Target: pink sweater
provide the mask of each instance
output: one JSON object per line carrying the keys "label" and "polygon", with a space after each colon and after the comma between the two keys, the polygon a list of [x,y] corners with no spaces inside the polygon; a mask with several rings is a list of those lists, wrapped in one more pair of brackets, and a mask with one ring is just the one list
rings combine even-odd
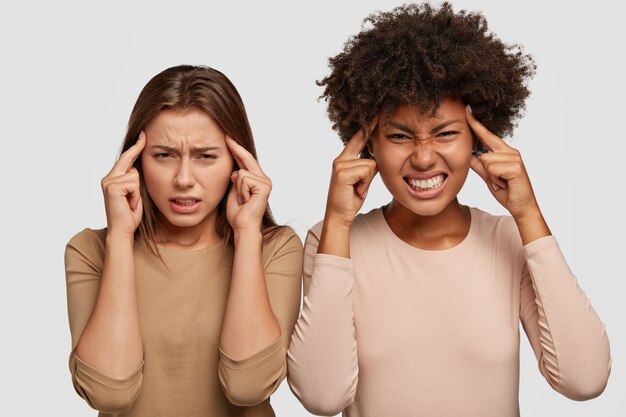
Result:
{"label": "pink sweater", "polygon": [[518,401],[520,320],[537,358],[540,372],[555,390],[570,398],[578,400],[593,398],[602,392],[607,382],[611,364],[608,339],[604,327],[569,269],[553,236],[538,239],[523,247],[514,220],[508,216],[493,216],[475,208],[471,208],[471,226],[467,238],[454,248],[437,251],[421,250],[405,243],[391,231],[380,208],[356,217],[351,230],[350,245],[351,259],[316,253],[321,231],[321,223],[309,231],[305,245],[304,272],[304,304],[288,351],[289,384],[306,409],[317,415],[333,415],[342,411],[347,417],[426,416],[506,417],[519,415]]}

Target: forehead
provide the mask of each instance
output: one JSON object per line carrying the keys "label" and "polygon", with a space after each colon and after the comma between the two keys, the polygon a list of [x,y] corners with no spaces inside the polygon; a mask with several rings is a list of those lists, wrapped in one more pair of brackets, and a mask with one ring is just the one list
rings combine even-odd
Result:
{"label": "forehead", "polygon": [[158,144],[172,146],[179,146],[184,144],[193,145],[210,145],[214,146],[225,145],[224,138],[225,133],[215,120],[199,109],[190,109],[180,110],[169,109],[160,111],[154,119],[146,126],[145,131],[148,141],[152,144]]}
{"label": "forehead", "polygon": [[453,119],[465,120],[465,104],[459,99],[447,98],[443,100],[433,116],[431,110],[424,111],[413,105],[406,105],[400,106],[393,111],[390,116],[390,120],[398,122],[424,125],[437,124]]}

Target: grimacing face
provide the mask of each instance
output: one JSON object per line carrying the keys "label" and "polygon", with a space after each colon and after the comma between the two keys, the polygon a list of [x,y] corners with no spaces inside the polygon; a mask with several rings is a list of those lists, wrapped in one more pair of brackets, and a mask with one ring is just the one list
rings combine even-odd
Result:
{"label": "grimacing face", "polygon": [[459,99],[448,98],[443,100],[434,117],[430,117],[430,111],[420,112],[417,107],[407,105],[399,107],[391,114],[387,124],[382,114],[369,144],[369,150],[373,155],[383,182],[392,195],[394,200],[417,215],[428,216],[439,214],[449,205],[454,202],[468,175],[473,147],[473,137],[465,115],[465,104]]}
{"label": "grimacing face", "polygon": [[144,129],[147,141],[141,157],[145,185],[159,212],[157,221],[164,222],[167,227],[213,227],[217,214],[217,209],[228,188],[233,167],[233,158],[225,142],[225,133],[217,122],[199,109],[171,110],[167,109],[160,112]]}

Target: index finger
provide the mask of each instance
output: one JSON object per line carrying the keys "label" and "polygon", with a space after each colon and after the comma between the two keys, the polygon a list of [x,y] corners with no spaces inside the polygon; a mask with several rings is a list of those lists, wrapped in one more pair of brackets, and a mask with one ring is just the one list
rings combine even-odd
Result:
{"label": "index finger", "polygon": [[121,175],[129,171],[132,167],[134,163],[145,147],[146,141],[146,136],[143,130],[139,134],[138,140],[129,148],[121,154],[119,158],[114,165],[110,173],[116,175]]}
{"label": "index finger", "polygon": [[475,118],[469,106],[469,104],[466,108],[466,118],[471,129],[475,133],[477,138],[491,151],[504,151],[510,149],[510,146],[499,137],[490,131]]}
{"label": "index finger", "polygon": [[344,160],[357,159],[362,150],[363,150],[376,126],[378,120],[378,116],[375,116],[369,124],[368,127],[368,131],[364,132],[362,128],[347,142],[343,150],[338,157],[337,160]]}
{"label": "index finger", "polygon": [[229,136],[225,134],[225,141],[233,156],[240,168],[245,169],[254,173],[258,174],[265,175],[260,166],[258,162],[251,153]]}

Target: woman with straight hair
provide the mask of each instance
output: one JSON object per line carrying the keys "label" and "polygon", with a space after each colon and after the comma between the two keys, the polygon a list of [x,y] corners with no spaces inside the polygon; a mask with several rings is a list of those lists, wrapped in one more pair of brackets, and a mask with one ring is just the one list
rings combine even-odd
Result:
{"label": "woman with straight hair", "polygon": [[267,205],[272,183],[259,166],[244,105],[236,89],[224,74],[208,67],[183,65],[160,72],[144,86],[132,111],[119,159],[102,181],[108,227],[98,230],[86,229],[74,236],[67,245],[65,257],[69,320],[72,338],[72,349],[69,362],[73,384],[78,394],[103,416],[147,417],[166,416],[274,416],[268,399],[286,375],[286,349],[299,310],[302,244],[291,228],[277,226]]}
{"label": "woman with straight hair", "polygon": [[[608,339],[603,325],[572,274],[540,210],[519,152],[500,138],[510,134],[529,94],[526,84],[535,71],[534,60],[517,46],[506,45],[487,29],[485,18],[478,12],[454,12],[449,2],[437,7],[412,4],[368,16],[361,32],[349,40],[341,53],[330,59],[331,73],[321,81],[328,104],[328,114],[346,147],[334,161],[324,220],[309,231],[305,244],[304,277],[304,303],[288,353],[290,387],[308,410],[317,415],[332,415],[341,412],[348,417],[416,416],[441,417],[518,417],[520,321],[538,361],[540,371],[552,388],[569,398],[583,400],[597,397],[606,386],[611,364]],[[457,197],[471,169],[482,178],[492,195],[511,215],[495,216],[460,203]],[[387,205],[357,216],[373,178],[378,172],[392,199]]]}

